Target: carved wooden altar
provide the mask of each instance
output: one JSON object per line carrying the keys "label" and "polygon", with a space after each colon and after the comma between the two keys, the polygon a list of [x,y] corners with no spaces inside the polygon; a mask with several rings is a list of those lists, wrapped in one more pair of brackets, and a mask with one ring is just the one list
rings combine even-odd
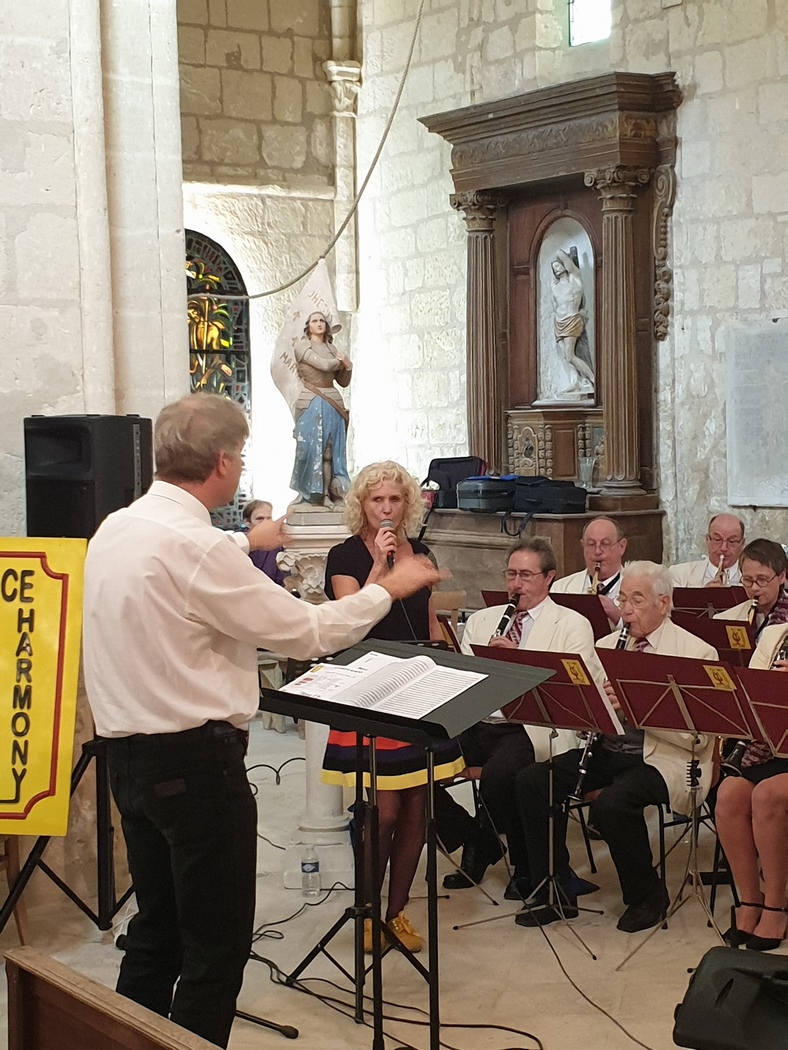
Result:
{"label": "carved wooden altar", "polygon": [[[578,456],[596,455],[600,494],[590,500],[590,509],[609,512],[657,509],[655,343],[667,336],[671,287],[667,240],[675,183],[675,112],[681,97],[672,71],[654,75],[617,72],[421,119],[427,128],[452,142],[453,207],[464,214],[468,235],[467,316],[467,370],[469,451],[485,458],[492,468],[576,478]],[[559,217],[570,216],[582,226],[593,246],[596,367],[596,403],[534,406],[537,342],[536,309],[536,260],[547,229]]]}

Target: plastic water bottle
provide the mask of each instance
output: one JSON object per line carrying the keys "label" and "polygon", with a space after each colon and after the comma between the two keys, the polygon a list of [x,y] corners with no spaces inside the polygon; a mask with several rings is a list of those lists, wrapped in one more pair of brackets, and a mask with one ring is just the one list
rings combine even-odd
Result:
{"label": "plastic water bottle", "polygon": [[302,896],[307,897],[317,897],[320,893],[320,877],[319,858],[313,845],[307,844],[301,859],[301,874]]}

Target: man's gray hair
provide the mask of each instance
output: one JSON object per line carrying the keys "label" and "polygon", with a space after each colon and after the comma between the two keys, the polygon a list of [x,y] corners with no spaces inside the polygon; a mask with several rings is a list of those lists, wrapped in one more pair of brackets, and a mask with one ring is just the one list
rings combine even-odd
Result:
{"label": "man's gray hair", "polygon": [[621,577],[621,586],[628,579],[632,577],[640,577],[648,579],[652,587],[655,597],[665,595],[672,599],[673,583],[668,567],[664,565],[645,560],[625,562]]}
{"label": "man's gray hair", "polygon": [[238,404],[220,395],[196,393],[184,397],[162,409],[156,421],[154,429],[154,452],[157,476],[163,480],[201,482],[209,477],[221,452],[235,453],[238,448],[248,437],[249,429],[245,414]]}

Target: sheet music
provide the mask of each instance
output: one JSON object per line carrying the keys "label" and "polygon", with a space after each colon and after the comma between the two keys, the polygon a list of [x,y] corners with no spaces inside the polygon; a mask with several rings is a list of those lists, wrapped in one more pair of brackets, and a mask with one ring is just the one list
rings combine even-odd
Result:
{"label": "sheet music", "polygon": [[283,687],[282,691],[415,718],[424,716],[485,678],[486,674],[438,666],[429,656],[418,656],[408,659],[401,659],[372,651],[347,666],[332,664],[318,664],[294,681]]}

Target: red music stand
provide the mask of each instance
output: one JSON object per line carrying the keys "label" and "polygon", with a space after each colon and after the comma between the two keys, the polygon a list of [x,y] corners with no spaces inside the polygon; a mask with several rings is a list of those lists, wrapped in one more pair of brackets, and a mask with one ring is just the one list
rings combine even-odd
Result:
{"label": "red music stand", "polygon": [[595,641],[610,634],[614,629],[607,616],[597,594],[556,593],[551,591],[549,597],[558,605],[572,610],[580,614],[591,623]]}
{"label": "red music stand", "polygon": [[[552,739],[557,729],[568,729],[582,732],[619,734],[623,731],[618,720],[579,654],[541,652],[510,648],[472,645],[475,656],[554,671],[547,690],[544,682],[501,707],[508,721],[540,726],[552,731],[550,742],[548,791],[549,849],[547,878],[535,888],[532,895],[547,885],[547,904],[524,904],[533,913],[551,907],[563,915],[562,889],[554,872],[554,816]],[[568,926],[571,932],[592,958],[596,958],[573,926]],[[581,909],[603,914],[594,909]]]}
{"label": "red music stand", "polygon": [[788,758],[788,674],[761,669],[733,668],[737,682],[752,711],[758,732],[752,732],[752,738],[766,742],[775,757]]}
{"label": "red music stand", "polygon": [[736,667],[747,667],[755,647],[755,627],[745,621],[728,621],[721,619],[712,619],[687,612],[674,610],[671,614],[671,618],[676,625],[705,641],[717,650],[720,659]]}
{"label": "red music stand", "polygon": [[[669,919],[690,899],[697,899],[721,941],[722,936],[706,900],[698,860],[699,804],[698,760],[694,757],[699,735],[751,738],[756,729],[752,711],[737,682],[733,668],[723,662],[622,651],[599,649],[598,654],[618,697],[627,721],[638,729],[692,733],[694,740],[687,772],[692,798],[692,814],[690,820],[690,851],[687,870],[681,889],[669,907],[665,921]],[[619,963],[618,970],[654,935],[661,925],[661,920],[638,945]],[[688,881],[692,892],[686,898],[681,894]]]}
{"label": "red music stand", "polygon": [[698,588],[680,587],[674,588],[672,594],[673,608],[697,617],[713,617],[716,613],[724,611],[747,600],[747,594],[743,587],[738,586],[730,587],[702,587]]}

